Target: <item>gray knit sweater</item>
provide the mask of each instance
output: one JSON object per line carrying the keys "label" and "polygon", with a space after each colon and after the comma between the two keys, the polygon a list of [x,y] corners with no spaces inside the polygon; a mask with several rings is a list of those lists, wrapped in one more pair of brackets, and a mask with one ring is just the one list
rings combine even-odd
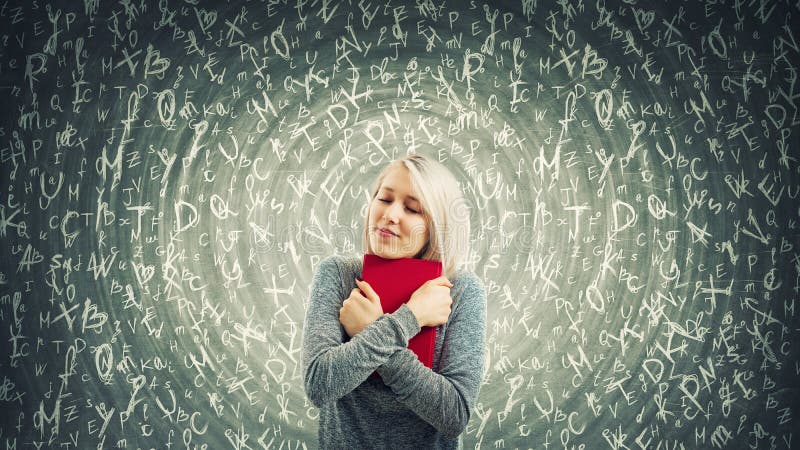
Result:
{"label": "gray knit sweater", "polygon": [[[432,370],[423,365],[407,347],[408,340],[420,331],[419,323],[405,304],[392,314],[385,314],[350,339],[338,320],[341,304],[356,286],[354,278],[361,277],[362,260],[358,257],[330,256],[320,263],[313,278],[303,331],[302,360],[306,393],[311,402],[320,409],[319,424],[319,447],[325,449],[424,449],[453,449],[462,447],[460,435],[465,429],[475,405],[483,375],[486,310],[485,288],[479,278],[470,272],[460,271],[451,277],[451,295],[454,301],[449,321],[438,328]],[[381,377],[369,377],[376,370]]]}

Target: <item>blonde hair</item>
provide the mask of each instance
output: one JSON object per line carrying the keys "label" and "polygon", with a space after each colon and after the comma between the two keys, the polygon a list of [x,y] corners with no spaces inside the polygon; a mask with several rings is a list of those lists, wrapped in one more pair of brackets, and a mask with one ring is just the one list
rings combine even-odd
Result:
{"label": "blonde hair", "polygon": [[442,275],[449,277],[459,269],[469,253],[470,224],[469,209],[456,179],[448,169],[438,162],[419,154],[413,154],[391,162],[379,173],[372,190],[366,215],[364,230],[362,237],[362,246],[366,253],[373,253],[369,243],[369,220],[371,207],[385,177],[395,167],[403,166],[408,169],[413,187],[420,202],[428,227],[428,241],[416,258],[428,260],[441,261],[443,266]]}

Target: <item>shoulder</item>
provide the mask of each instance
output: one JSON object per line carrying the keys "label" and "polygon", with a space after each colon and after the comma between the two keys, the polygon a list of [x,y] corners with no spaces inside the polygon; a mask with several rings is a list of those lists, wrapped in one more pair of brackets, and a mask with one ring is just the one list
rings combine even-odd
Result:
{"label": "shoulder", "polygon": [[[354,256],[336,255],[332,255],[324,258],[312,267],[313,277],[310,290],[312,298],[322,298],[328,301],[341,300],[352,287],[354,278],[360,275],[360,270],[361,264],[358,258]],[[358,274],[352,272],[357,268]]]}
{"label": "shoulder", "polygon": [[361,259],[353,255],[330,255],[320,261],[315,270],[315,277],[332,281],[336,280],[340,281],[350,277],[360,276],[362,262]]}
{"label": "shoulder", "polygon": [[453,285],[452,292],[454,300],[461,303],[481,303],[485,304],[486,300],[486,293],[483,280],[473,272],[462,269],[455,272],[451,278]]}

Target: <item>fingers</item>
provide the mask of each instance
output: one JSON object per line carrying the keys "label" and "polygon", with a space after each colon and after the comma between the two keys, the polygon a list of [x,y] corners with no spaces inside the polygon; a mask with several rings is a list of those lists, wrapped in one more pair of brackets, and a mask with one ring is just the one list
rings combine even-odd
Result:
{"label": "fingers", "polygon": [[363,292],[367,299],[373,302],[380,302],[380,298],[370,285],[365,281],[363,281],[356,279],[356,283],[360,288]]}
{"label": "fingers", "polygon": [[342,308],[349,304],[354,304],[351,306],[356,306],[360,302],[364,302],[369,303],[373,301],[366,296],[362,290],[358,288],[353,288],[348,298],[345,299],[342,304]]}
{"label": "fingers", "polygon": [[348,298],[344,299],[341,306],[340,311],[344,309],[354,302],[360,301],[369,302],[369,299],[363,296],[361,292],[358,288],[353,288]]}
{"label": "fingers", "polygon": [[440,276],[440,277],[433,279],[428,282],[434,285],[446,286],[447,287],[452,289],[453,285],[448,278],[444,276]]}
{"label": "fingers", "polygon": [[362,291],[358,288],[353,288],[349,297],[351,299],[358,298],[367,299]]}

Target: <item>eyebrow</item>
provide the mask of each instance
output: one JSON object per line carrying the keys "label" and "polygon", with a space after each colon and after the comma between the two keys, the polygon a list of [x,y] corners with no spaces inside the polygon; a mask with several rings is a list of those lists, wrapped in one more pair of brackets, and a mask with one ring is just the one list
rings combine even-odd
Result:
{"label": "eyebrow", "polygon": [[[390,187],[385,187],[385,186],[380,189],[385,190],[394,193],[394,189]],[[408,198],[414,201],[420,202],[419,201],[416,197],[412,196],[409,195]]]}

